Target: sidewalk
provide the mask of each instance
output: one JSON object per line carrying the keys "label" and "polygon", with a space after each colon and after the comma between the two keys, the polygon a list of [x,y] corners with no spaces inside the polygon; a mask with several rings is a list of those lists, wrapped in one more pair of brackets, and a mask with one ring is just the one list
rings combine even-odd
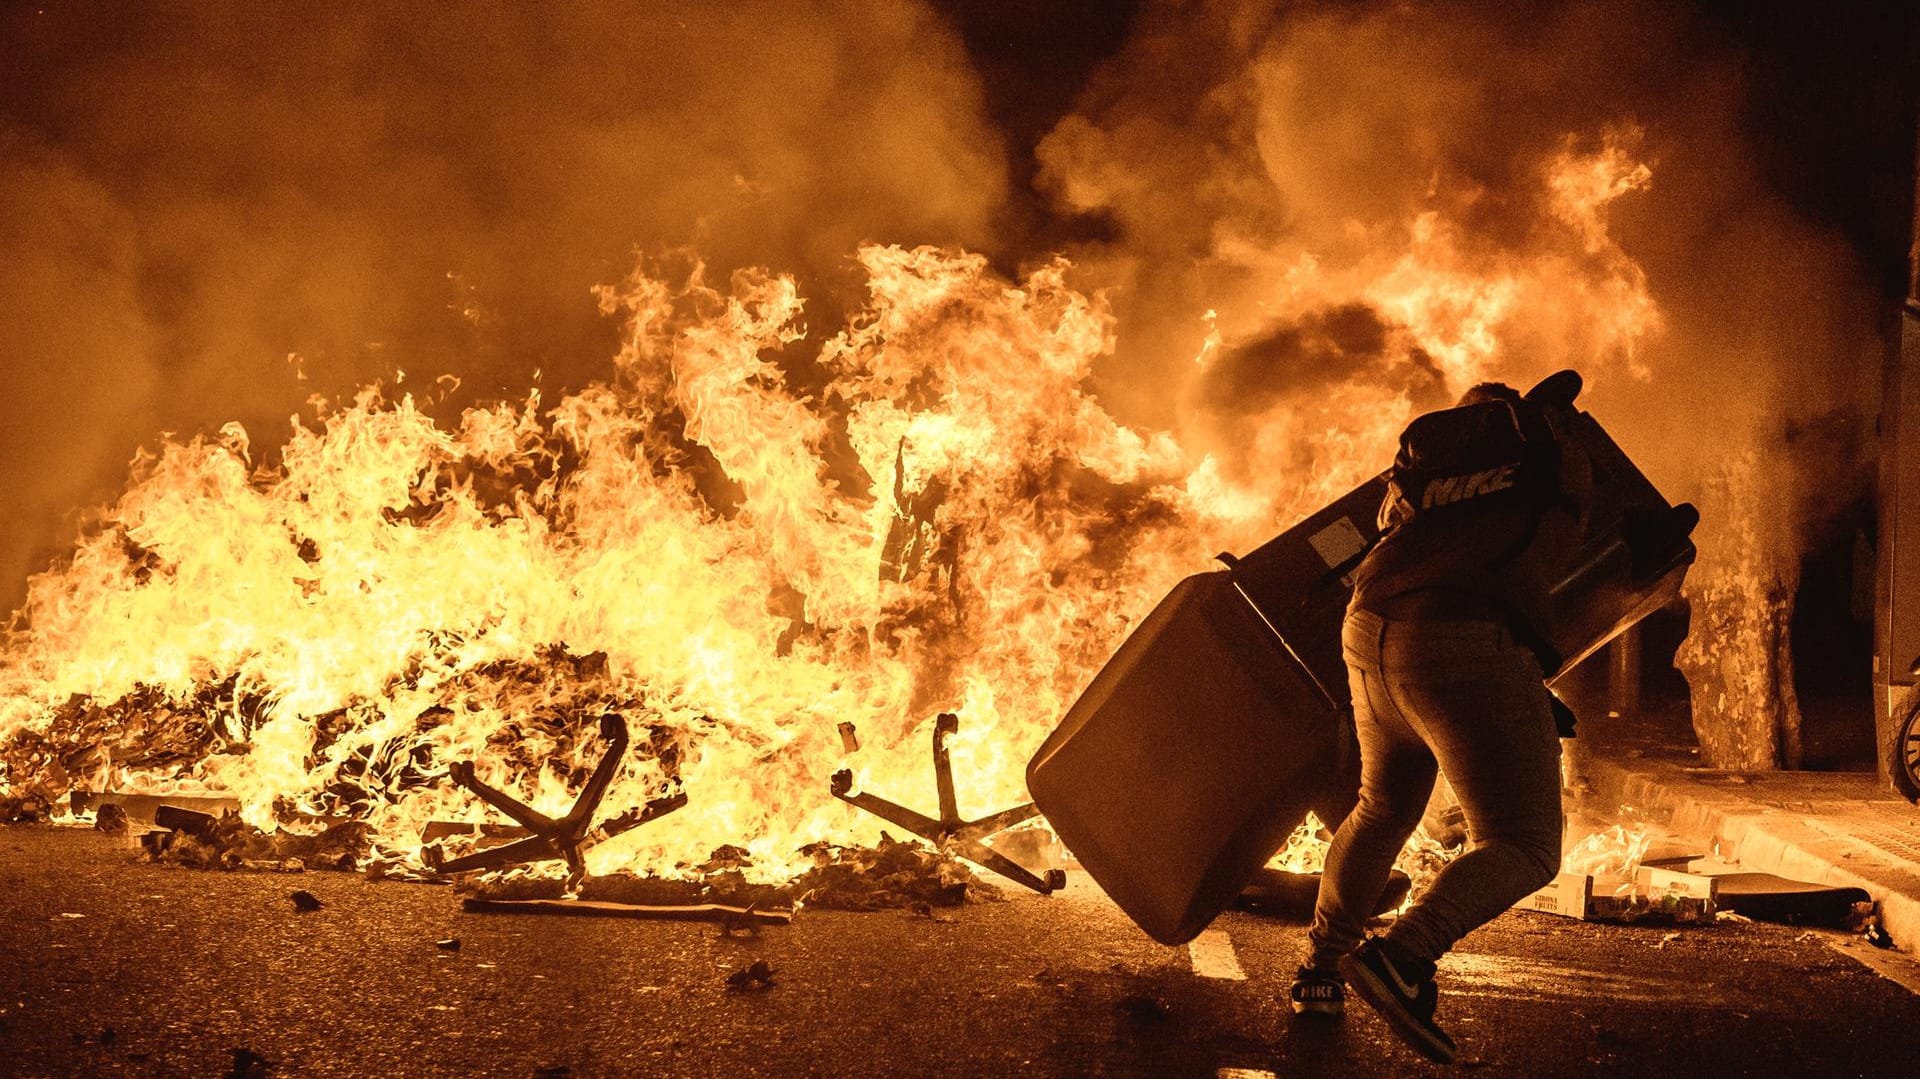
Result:
{"label": "sidewalk", "polygon": [[1901,951],[1914,952],[1920,944],[1920,807],[1909,804],[1871,773],[1778,772],[1734,773],[1694,767],[1631,747],[1602,744],[1582,747],[1570,756],[1570,782],[1590,789],[1590,805],[1597,811],[1622,806],[1632,807],[1640,818],[1665,826],[1678,838],[1748,869],[1810,882],[1863,888],[1880,904],[1883,926]]}

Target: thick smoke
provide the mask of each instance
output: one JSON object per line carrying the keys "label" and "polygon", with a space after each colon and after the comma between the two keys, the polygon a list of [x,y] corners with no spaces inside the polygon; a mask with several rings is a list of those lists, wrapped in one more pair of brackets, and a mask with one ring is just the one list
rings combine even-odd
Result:
{"label": "thick smoke", "polygon": [[[1006,264],[1045,256],[1033,237],[1066,237],[1083,287],[1107,286],[1120,319],[1118,352],[1093,377],[1102,401],[1126,421],[1175,430],[1237,483],[1283,485],[1369,443],[1349,430],[1368,409],[1395,418],[1442,401],[1468,370],[1521,383],[1568,364],[1588,374],[1588,400],[1674,498],[1685,498],[1735,443],[1821,483],[1794,483],[1776,547],[1862,487],[1877,355],[1875,295],[1839,236],[1792,213],[1766,175],[1748,83],[1753,59],[1712,20],[1652,0],[1550,5],[1303,4],[1236,0],[1138,4],[1125,39],[1056,124],[1044,118],[1085,61],[1084,48],[1003,71],[987,5],[954,4],[975,54],[931,4],[854,0],[827,5],[551,5],[342,11],[337,5],[13,6],[0,19],[0,60],[11,75],[0,103],[0,439],[0,603],[17,602],[23,577],[67,545],[77,509],[109,498],[136,446],[239,419],[267,454],[309,394],[332,397],[405,370],[410,388],[451,402],[521,396],[538,371],[550,393],[602,375],[615,342],[588,289],[626,276],[638,251],[688,244],[720,270],[754,262],[801,274],[811,297],[843,296],[859,241],[964,245]],[[1452,312],[1455,341],[1495,341],[1485,365],[1442,354],[1409,329],[1408,280],[1434,272],[1453,285],[1508,278],[1514,291]],[[1569,218],[1543,177],[1557,157],[1613,152],[1652,169],[1592,222]],[[1642,282],[1661,315],[1593,301],[1618,281]],[[1053,219],[1037,221],[1017,193],[1029,150]]]}
{"label": "thick smoke", "polygon": [[[1351,422],[1348,410],[1371,411],[1330,389],[1356,383],[1380,388],[1388,395],[1423,410],[1450,403],[1444,375],[1425,352],[1391,327],[1376,309],[1364,303],[1350,302],[1309,309],[1296,317],[1278,320],[1251,336],[1222,347],[1192,379],[1185,395],[1189,440],[1227,455],[1230,477],[1250,486],[1308,483],[1328,447],[1318,435]],[[1281,515],[1312,509],[1282,496],[1275,504]],[[1339,475],[1335,486],[1351,484],[1352,475]],[[1262,475],[1247,474],[1257,466]]]}
{"label": "thick smoke", "polygon": [[458,401],[523,394],[539,372],[551,392],[604,374],[616,330],[597,313],[590,287],[623,278],[639,251],[689,244],[718,269],[758,262],[815,277],[851,279],[850,253],[864,239],[955,244],[994,251],[992,224],[1006,190],[1004,155],[957,34],[921,4],[879,0],[815,6],[765,3],[342,7],[338,5],[11,5],[0,21],[8,88],[0,108],[0,403],[1,600],[11,610],[26,577],[72,538],[75,510],[111,496],[136,448],[165,431],[197,432],[237,419],[270,451],[310,393],[333,397],[404,370],[409,387]]}
{"label": "thick smoke", "polygon": [[[1115,289],[1121,348],[1102,388],[1125,414],[1178,425],[1183,441],[1229,456],[1243,474],[1268,475],[1243,430],[1249,412],[1279,422],[1316,401],[1311,385],[1363,378],[1426,408],[1436,399],[1416,347],[1393,340],[1402,317],[1379,297],[1404,257],[1463,280],[1515,278],[1519,291],[1485,328],[1495,343],[1483,373],[1525,385],[1562,365],[1588,375],[1587,406],[1609,424],[1672,498],[1691,498],[1729,447],[1781,455],[1793,439],[1795,471],[1828,477],[1825,487],[1797,486],[1778,501],[1783,544],[1828,493],[1863,483],[1861,419],[1871,415],[1878,359],[1877,294],[1841,237],[1798,218],[1770,187],[1758,162],[1741,50],[1705,20],[1661,4],[1309,6],[1245,2],[1157,6],[1142,15],[1139,31],[1038,149],[1042,182],[1060,210],[1104,222],[1108,236],[1071,252],[1087,273]],[[1548,168],[1565,155],[1620,155],[1649,166],[1593,220],[1578,220],[1557,203]],[[1336,318],[1365,325],[1351,304],[1370,306],[1382,330],[1357,351],[1323,331]],[[1659,312],[1631,312],[1607,290],[1639,282]],[[1190,363],[1215,329],[1228,368]],[[1444,245],[1418,234],[1422,214],[1445,224]],[[1622,314],[1648,315],[1642,330],[1608,322]]]}

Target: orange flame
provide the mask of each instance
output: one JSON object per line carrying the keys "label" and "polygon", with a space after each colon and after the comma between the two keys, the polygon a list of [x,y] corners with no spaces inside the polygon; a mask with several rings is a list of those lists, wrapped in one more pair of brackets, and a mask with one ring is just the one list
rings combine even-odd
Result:
{"label": "orange flame", "polygon": [[[0,789],[65,780],[125,790],[229,792],[265,828],[288,810],[367,816],[387,846],[411,852],[425,820],[480,818],[474,802],[438,778],[457,759],[546,812],[563,811],[598,753],[593,717],[618,710],[639,733],[605,803],[614,811],[683,784],[689,807],[595,849],[590,867],[672,871],[729,842],[747,846],[762,877],[784,876],[805,842],[871,838],[878,826],[828,796],[827,776],[842,765],[898,801],[932,803],[926,725],[943,709],[962,718],[951,748],[961,805],[982,812],[1024,800],[1023,763],[1139,615],[1220,548],[1247,548],[1381,468],[1412,405],[1398,392],[1355,379],[1265,418],[1257,438],[1273,455],[1310,443],[1311,467],[1250,482],[1161,434],[1120,424],[1088,391],[1088,375],[1113,345],[1114,321],[1101,297],[1075,291],[1063,260],[1009,283],[976,254],[870,245],[859,252],[869,296],[850,324],[809,350],[801,293],[792,278],[747,271],[716,287],[698,265],[677,279],[640,271],[598,297],[626,329],[611,379],[549,404],[540,396],[468,410],[450,427],[375,387],[301,422],[274,461],[258,461],[238,425],[141,455],[131,484],[59,568],[34,578],[0,664],[0,747],[25,734],[55,743],[33,758],[0,754]],[[1441,365],[1455,390],[1501,367],[1503,341],[1569,273],[1546,262],[1488,267],[1459,257],[1449,225],[1431,212],[1410,224],[1406,249],[1367,276],[1304,278],[1303,293],[1370,301]],[[1630,259],[1617,255],[1607,286],[1560,295],[1550,316],[1621,349],[1654,326],[1654,309]],[[1646,181],[1624,158],[1567,155],[1552,175],[1582,251],[1615,255],[1598,223],[1604,202]],[[850,756],[835,731],[853,719],[868,747]],[[188,750],[157,757],[156,726]]]}

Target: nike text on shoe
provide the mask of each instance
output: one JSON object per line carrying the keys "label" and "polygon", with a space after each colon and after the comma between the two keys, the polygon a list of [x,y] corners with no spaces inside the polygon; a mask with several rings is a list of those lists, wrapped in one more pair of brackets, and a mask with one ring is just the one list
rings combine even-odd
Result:
{"label": "nike text on shoe", "polygon": [[1357,994],[1379,1013],[1402,1040],[1428,1058],[1440,1063],[1452,1063],[1457,1055],[1454,1041],[1433,1022],[1437,991],[1430,975],[1412,979],[1385,954],[1378,938],[1368,939],[1356,952],[1340,960],[1340,971]]}
{"label": "nike text on shoe", "polygon": [[1322,971],[1304,965],[1298,969],[1290,992],[1291,1008],[1297,1014],[1339,1016],[1344,1014],[1344,985],[1339,975],[1331,971]]}

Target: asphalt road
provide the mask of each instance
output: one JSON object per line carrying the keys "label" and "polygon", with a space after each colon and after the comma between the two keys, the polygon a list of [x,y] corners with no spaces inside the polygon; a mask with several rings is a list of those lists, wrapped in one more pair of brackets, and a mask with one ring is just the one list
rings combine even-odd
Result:
{"label": "asphalt road", "polygon": [[[447,888],[367,881],[354,875],[208,872],[137,864],[128,842],[77,828],[0,827],[0,1076],[223,1076],[241,1047],[270,1062],[264,1076],[1261,1076],[1402,1076],[1442,1072],[1407,1050],[1357,1001],[1344,1022],[1296,1020],[1283,1000],[1304,930],[1238,912],[1223,917],[1199,950],[1155,945],[1081,878],[1066,893],[963,908],[950,923],[902,913],[801,912],[792,925],[728,940],[713,925],[462,914]],[[1443,966],[1441,1013],[1474,1076],[1920,1075],[1920,996],[1849,957],[1846,936],[1754,923],[1676,930],[1588,925],[1544,915],[1510,913],[1469,938]],[[770,989],[729,993],[725,978],[759,959],[775,968]],[[325,905],[300,914],[288,896],[306,888]],[[1908,959],[1893,971],[1919,987]]]}

